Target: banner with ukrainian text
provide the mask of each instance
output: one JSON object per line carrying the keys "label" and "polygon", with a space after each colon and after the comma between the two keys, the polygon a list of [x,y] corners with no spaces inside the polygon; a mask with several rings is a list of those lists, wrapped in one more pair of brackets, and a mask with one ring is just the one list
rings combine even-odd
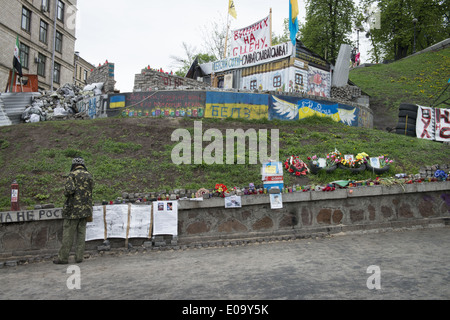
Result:
{"label": "banner with ukrainian text", "polygon": [[231,56],[235,57],[241,55],[247,54],[270,47],[271,43],[271,33],[270,27],[271,23],[270,19],[271,19],[270,15],[263,19],[247,27],[240,29],[232,31],[231,52]]}

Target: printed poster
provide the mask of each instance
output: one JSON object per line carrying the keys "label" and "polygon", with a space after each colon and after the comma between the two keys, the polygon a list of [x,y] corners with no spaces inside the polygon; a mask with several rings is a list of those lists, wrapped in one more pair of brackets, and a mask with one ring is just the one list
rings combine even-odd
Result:
{"label": "printed poster", "polygon": [[[86,241],[99,240],[104,240],[110,238],[128,239],[133,238],[149,238],[150,232],[152,206],[146,205],[115,205],[97,206],[93,207],[93,221],[88,223],[86,229]],[[104,210],[106,210],[106,215],[104,214]]]}
{"label": "printed poster", "polygon": [[153,204],[153,235],[169,235],[178,236],[178,201],[154,201]]}
{"label": "printed poster", "polygon": [[282,195],[281,193],[277,193],[275,194],[270,194],[270,199],[271,209],[282,209],[283,207],[282,199]]}
{"label": "printed poster", "polygon": [[225,197],[225,208],[240,208],[242,207],[242,203],[241,196],[231,195],[233,196]]}

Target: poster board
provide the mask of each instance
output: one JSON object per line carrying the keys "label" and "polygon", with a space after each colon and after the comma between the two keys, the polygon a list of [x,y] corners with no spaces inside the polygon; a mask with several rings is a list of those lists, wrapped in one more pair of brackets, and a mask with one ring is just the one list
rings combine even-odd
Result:
{"label": "poster board", "polygon": [[151,214],[152,206],[146,205],[137,205],[125,204],[123,205],[118,205],[96,206],[93,207],[93,221],[88,223],[86,227],[86,241],[99,240],[105,240],[109,238],[129,239],[130,238],[149,238],[151,234]]}
{"label": "poster board", "polygon": [[154,201],[153,204],[153,235],[169,235],[178,236],[178,201]]}

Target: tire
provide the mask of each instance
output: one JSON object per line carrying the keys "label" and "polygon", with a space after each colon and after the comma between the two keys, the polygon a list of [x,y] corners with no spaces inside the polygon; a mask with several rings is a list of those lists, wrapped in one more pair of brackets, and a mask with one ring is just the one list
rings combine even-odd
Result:
{"label": "tire", "polygon": [[405,135],[405,131],[404,129],[396,128],[396,129],[395,133],[400,135],[404,135],[414,137],[416,137],[416,131],[411,130],[407,130]]}
{"label": "tire", "polygon": [[355,174],[360,173],[366,170],[366,165],[364,164],[360,165],[360,167],[356,168],[351,168],[343,166],[345,165],[339,164],[338,165],[338,166],[340,169],[348,171]]}
{"label": "tire", "polygon": [[403,103],[405,104],[400,104],[399,109],[400,110],[406,110],[416,112],[418,111],[418,106],[414,104],[407,104]]}
{"label": "tire", "polygon": [[405,127],[407,130],[414,131],[416,130],[416,125],[414,124],[407,123],[407,124],[403,122],[400,122],[398,123],[396,128],[399,129],[405,130]]}
{"label": "tire", "polygon": [[398,123],[402,125],[400,126],[404,126],[407,122],[409,128],[410,125],[416,125],[417,119],[415,119],[408,117],[409,118],[403,117],[399,117],[398,119]]}
{"label": "tire", "polygon": [[390,170],[390,165],[386,165],[382,168],[374,168],[369,164],[367,162],[366,167],[368,168],[365,168],[369,171],[379,174],[384,173]]}
{"label": "tire", "polygon": [[407,110],[400,110],[399,113],[399,119],[400,117],[404,117],[408,116],[408,119],[417,119],[417,110],[416,112]]}

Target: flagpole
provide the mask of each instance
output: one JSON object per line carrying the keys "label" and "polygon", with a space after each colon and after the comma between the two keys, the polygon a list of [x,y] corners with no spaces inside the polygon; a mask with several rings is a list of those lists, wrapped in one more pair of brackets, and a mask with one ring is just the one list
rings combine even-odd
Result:
{"label": "flagpole", "polygon": [[229,30],[230,25],[229,24],[229,19],[230,13],[229,15],[229,11],[228,9],[227,22],[227,30],[225,42],[224,54],[224,58],[228,57],[227,56],[227,46]]}
{"label": "flagpole", "polygon": [[270,46],[272,46],[272,8],[270,8]]}

